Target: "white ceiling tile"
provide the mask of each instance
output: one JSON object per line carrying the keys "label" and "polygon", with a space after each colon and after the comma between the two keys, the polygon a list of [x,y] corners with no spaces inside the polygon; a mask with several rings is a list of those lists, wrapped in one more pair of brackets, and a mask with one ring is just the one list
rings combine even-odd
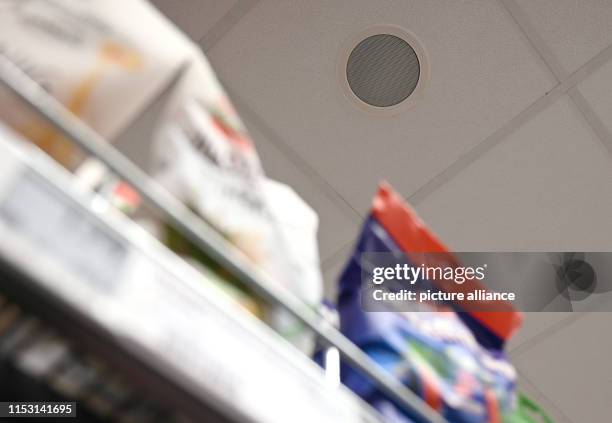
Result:
{"label": "white ceiling tile", "polygon": [[334,198],[335,194],[325,190],[317,184],[273,143],[247,113],[240,114],[254,140],[259,155],[266,173],[269,177],[289,185],[316,211],[319,217],[319,226],[318,235],[321,261],[324,260],[338,250],[350,239],[355,236],[358,227],[359,217],[355,212],[339,205],[340,200]]}
{"label": "white ceiling tile", "polygon": [[511,353],[516,350],[519,351],[529,344],[535,342],[543,335],[564,325],[575,315],[570,312],[528,312],[523,314],[524,318],[522,327],[513,337],[507,345],[507,350]]}
{"label": "white ceiling tile", "polygon": [[474,251],[607,251],[612,250],[612,226],[609,221],[612,214],[612,162],[607,152],[565,96],[545,109],[494,147],[417,205],[418,212],[449,246],[457,250]]}
{"label": "white ceiling tile", "polygon": [[520,355],[513,358],[515,364],[523,375],[548,398],[572,421],[578,423],[599,423],[609,421],[612,413],[612,362],[609,358],[612,354],[612,337],[608,336],[612,318],[609,313],[594,313],[585,315],[560,331],[542,341]]}
{"label": "white ceiling tile", "polygon": [[237,0],[150,0],[154,5],[188,35],[193,40],[198,41],[203,38],[206,33],[237,3]]}
{"label": "white ceiling tile", "polygon": [[577,88],[583,95],[599,119],[610,134],[612,134],[612,61],[610,61],[595,72],[587,79],[579,84]]}
{"label": "white ceiling tile", "polygon": [[612,2],[601,0],[583,0],[579,1],[571,0],[514,0],[520,7],[554,55],[556,59],[567,73],[571,73],[585,63],[602,50],[612,43]]}
{"label": "white ceiling tile", "polygon": [[[360,212],[365,212],[380,179],[387,178],[406,197],[553,87],[552,77],[541,65],[526,40],[501,6],[495,2],[449,0],[434,2],[428,0],[384,2],[357,0],[328,2],[295,0],[282,2],[261,1],[209,51],[209,57],[222,79],[250,105],[279,135],[282,139],[303,157]],[[336,67],[343,43],[367,27],[381,23],[395,24],[413,32],[427,51],[431,65],[431,76],[423,98],[410,110],[395,116],[375,116],[357,109],[344,98]]]}

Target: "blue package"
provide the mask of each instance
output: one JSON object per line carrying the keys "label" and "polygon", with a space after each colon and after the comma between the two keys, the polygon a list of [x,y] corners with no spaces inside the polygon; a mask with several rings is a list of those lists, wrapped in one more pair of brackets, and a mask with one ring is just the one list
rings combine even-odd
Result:
{"label": "blue package", "polygon": [[[361,254],[369,252],[407,253],[407,248],[425,252],[448,251],[388,186],[383,186],[376,197],[371,215],[366,219],[359,240],[339,282],[338,310],[340,317],[340,330],[383,368],[394,375],[431,407],[452,423],[498,423],[515,409],[516,373],[502,351],[503,344],[520,324],[520,315],[512,313],[488,315],[472,313],[457,313],[451,310],[424,312],[364,312],[360,299],[362,271]],[[380,411],[389,422],[400,423],[415,422],[415,418],[387,397],[368,379],[342,362],[341,369],[342,382]]]}

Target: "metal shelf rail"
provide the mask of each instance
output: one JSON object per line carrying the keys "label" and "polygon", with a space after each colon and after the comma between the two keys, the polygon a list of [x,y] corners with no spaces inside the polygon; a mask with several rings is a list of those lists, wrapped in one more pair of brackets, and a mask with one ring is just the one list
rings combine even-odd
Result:
{"label": "metal shelf rail", "polygon": [[223,294],[208,278],[176,256],[141,228],[93,194],[71,184],[72,176],[33,146],[15,144],[6,140],[11,136],[0,129],[0,252],[0,292],[29,314],[63,334],[73,346],[89,352],[135,383],[145,392],[158,388],[150,396],[198,422],[212,412],[224,417],[223,422],[275,422],[298,421],[372,423],[380,421],[377,414],[345,387],[329,384],[315,364],[284,341],[270,328],[247,313]]}
{"label": "metal shelf rail", "polygon": [[394,377],[382,369],[324,318],[286,290],[279,289],[267,275],[255,269],[244,255],[225,240],[212,228],[164,189],[90,128],[75,117],[9,60],[0,54],[0,82],[28,105],[60,132],[88,153],[96,157],[139,192],[146,204],[166,219],[184,236],[204,251],[212,258],[265,299],[284,308],[316,333],[320,340],[338,349],[343,359],[373,381],[379,388],[412,414],[421,423],[446,423],[445,419],[438,414]]}

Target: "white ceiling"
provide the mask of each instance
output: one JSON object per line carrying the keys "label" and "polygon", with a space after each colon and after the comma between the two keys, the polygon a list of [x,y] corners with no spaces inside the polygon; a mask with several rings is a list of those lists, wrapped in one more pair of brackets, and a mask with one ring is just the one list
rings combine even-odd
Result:
{"label": "white ceiling", "polygon": [[[459,250],[612,250],[612,2],[597,0],[438,0],[384,1],[361,0],[311,1],[203,0],[156,0],[152,1],[203,47],[252,133],[268,174],[293,186],[319,213],[321,252],[328,293],[333,292],[336,278],[380,179],[387,179],[416,207],[423,218],[452,247]],[[612,413],[611,338],[604,335],[612,322],[608,314],[555,314],[528,314],[525,329],[509,347],[521,375],[523,389],[542,402],[561,423],[606,422]],[[368,27],[383,23],[397,24],[415,34],[429,55],[431,74],[423,97],[413,108],[395,116],[375,116],[356,109],[343,96],[335,67],[344,42]]]}
{"label": "white ceiling", "polygon": [[214,29],[216,25],[223,25],[222,18],[230,12],[240,0],[151,0],[151,2],[169,18],[177,24],[190,38],[199,43]]}

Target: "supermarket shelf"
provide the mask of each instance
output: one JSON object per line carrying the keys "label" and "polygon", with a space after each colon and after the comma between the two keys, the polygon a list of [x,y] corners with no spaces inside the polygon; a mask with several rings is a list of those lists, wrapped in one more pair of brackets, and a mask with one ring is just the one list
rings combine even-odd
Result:
{"label": "supermarket shelf", "polygon": [[[144,401],[154,402],[160,409],[181,410],[182,416],[197,416],[196,421],[217,421],[223,423],[232,423],[240,420],[237,416],[235,420],[212,408],[188,390],[164,376],[162,363],[153,364],[140,356],[136,356],[125,348],[117,335],[93,321],[82,310],[78,310],[69,303],[46,288],[13,261],[3,256],[0,259],[0,294],[21,309],[25,320],[43,322],[42,336],[53,332],[68,350],[70,343],[77,345],[82,354],[89,352],[97,360],[102,360],[106,368],[133,382],[127,389],[139,391],[140,403]],[[14,370],[10,376],[11,388],[3,390],[2,401],[15,400],[15,389],[26,384],[17,394],[19,400],[40,401],[72,401],[77,400],[77,414],[80,419],[99,421],[94,417],[97,413],[90,409],[80,392],[78,397],[63,395],[53,385],[58,383],[47,375],[38,377],[18,368],[18,362],[22,360],[21,349],[39,334],[38,333],[21,335],[15,346],[16,352],[8,351],[2,361],[3,367],[9,366]],[[155,423],[161,419],[146,419]],[[100,421],[109,421],[100,416]],[[72,360],[71,356],[62,361]],[[17,326],[16,333],[22,326]]]}
{"label": "supermarket shelf", "polygon": [[102,198],[71,187],[71,176],[34,147],[13,145],[0,133],[0,247],[0,291],[78,340],[117,367],[154,389],[153,395],[199,422],[203,415],[219,414],[229,421],[278,422],[296,421],[339,422],[377,422],[377,415],[346,388],[329,385],[319,368],[265,325],[249,315],[217,289],[207,278],[182,261],[135,224],[111,208],[103,208]]}
{"label": "supermarket shelf", "polygon": [[220,235],[150,178],[92,130],[76,119],[56,101],[4,57],[0,55],[0,82],[34,109],[51,124],[86,151],[99,159],[113,171],[139,191],[146,203],[163,216],[179,231],[240,280],[268,300],[283,307],[313,330],[322,341],[337,347],[344,360],[371,379],[386,393],[414,415],[419,422],[445,423],[444,419],[435,412],[395,378],[383,370],[322,317],[303,303],[288,291],[280,289],[264,274],[253,268],[247,258],[224,240]]}

